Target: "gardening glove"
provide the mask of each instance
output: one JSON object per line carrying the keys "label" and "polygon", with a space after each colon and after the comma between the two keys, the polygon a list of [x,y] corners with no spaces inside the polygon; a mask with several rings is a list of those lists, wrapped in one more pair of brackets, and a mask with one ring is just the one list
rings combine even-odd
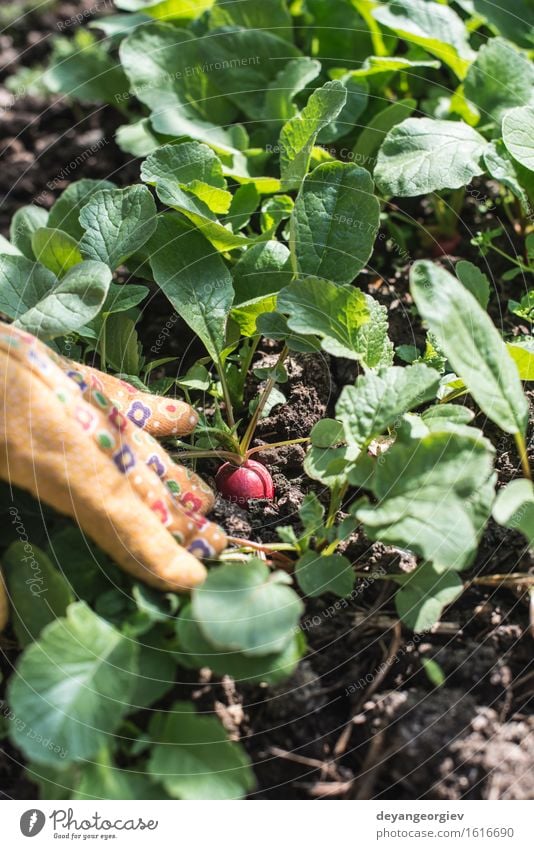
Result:
{"label": "gardening glove", "polygon": [[227,546],[224,532],[203,517],[213,504],[213,494],[197,475],[174,463],[150,434],[161,436],[188,434],[199,420],[192,408],[184,402],[137,391],[130,384],[59,357],[36,338],[10,325],[0,323],[0,374],[4,400],[0,413],[0,477],[26,490],[60,512],[69,515],[119,565],[136,578],[163,590],[186,591],[201,583],[207,571],[198,558],[214,556]]}

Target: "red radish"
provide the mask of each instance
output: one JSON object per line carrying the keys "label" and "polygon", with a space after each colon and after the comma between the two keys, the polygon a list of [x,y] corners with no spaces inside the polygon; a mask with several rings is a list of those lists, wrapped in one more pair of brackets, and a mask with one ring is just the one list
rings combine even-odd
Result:
{"label": "red radish", "polygon": [[254,460],[249,459],[240,466],[236,466],[229,462],[222,465],[217,472],[215,479],[217,489],[225,499],[246,508],[254,501],[260,499],[272,500],[274,496],[274,487],[272,477],[264,465]]}

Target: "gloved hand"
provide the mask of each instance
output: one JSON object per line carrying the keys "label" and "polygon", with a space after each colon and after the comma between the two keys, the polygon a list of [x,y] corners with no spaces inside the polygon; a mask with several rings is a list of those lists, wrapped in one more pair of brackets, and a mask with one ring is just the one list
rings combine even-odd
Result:
{"label": "gloved hand", "polygon": [[[164,436],[189,434],[198,422],[198,416],[187,403],[141,392],[125,382],[59,357],[36,338],[12,326],[0,323],[0,375],[3,401],[0,411],[0,477],[32,493],[37,499],[72,517],[87,535],[121,566],[136,578],[163,590],[186,591],[201,583],[207,571],[198,558],[213,556],[227,547],[225,533],[203,517],[213,504],[213,493],[196,474],[174,463],[151,435]],[[3,605],[0,585],[0,621]]]}

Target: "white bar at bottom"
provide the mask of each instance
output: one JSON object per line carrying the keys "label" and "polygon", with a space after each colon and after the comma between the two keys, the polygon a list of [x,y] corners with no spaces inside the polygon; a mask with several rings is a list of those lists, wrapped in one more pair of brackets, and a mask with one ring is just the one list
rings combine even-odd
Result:
{"label": "white bar at bottom", "polygon": [[273,840],[278,841],[274,849],[294,846],[333,847],[337,849],[366,849],[374,845],[379,849],[438,849],[442,847],[500,849],[533,849],[534,802],[482,801],[456,802],[421,802],[331,801],[172,802],[140,801],[116,801],[44,802],[6,801],[0,806],[1,842],[2,847],[56,847],[68,844],[126,847],[186,847],[190,849],[273,849]]}

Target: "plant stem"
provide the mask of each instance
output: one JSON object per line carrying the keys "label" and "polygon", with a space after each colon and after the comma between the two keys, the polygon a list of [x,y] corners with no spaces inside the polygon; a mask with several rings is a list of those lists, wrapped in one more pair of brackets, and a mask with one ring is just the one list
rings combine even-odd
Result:
{"label": "plant stem", "polygon": [[533,270],[530,268],[521,261],[513,257],[498,247],[491,243],[488,247],[510,262],[518,267],[523,271],[529,273]]}
{"label": "plant stem", "polygon": [[249,449],[246,453],[247,458],[258,452],[267,451],[281,447],[283,447],[301,443],[305,443],[310,441],[310,437],[305,437],[301,438],[297,438],[279,442],[273,443],[269,443]]}
{"label": "plant stem", "polygon": [[521,433],[517,432],[514,436],[522,467],[523,473],[528,480],[532,481],[532,475],[529,462],[527,448],[525,440]]}
{"label": "plant stem", "polygon": [[[247,454],[251,442],[254,436],[258,422],[267,402],[272,390],[277,382],[276,376],[273,376],[268,380],[259,400],[242,440],[240,444],[240,448],[243,455]],[[288,346],[284,346],[273,369],[274,375],[276,375],[277,368],[282,364],[289,354]]]}
{"label": "plant stem", "polygon": [[173,454],[173,459],[180,461],[192,459],[211,458],[216,458],[225,459],[237,465],[241,465],[243,461],[243,457],[239,454],[223,450],[210,449],[202,450],[191,449],[193,450],[187,450],[181,453]]}
{"label": "plant stem", "polygon": [[222,388],[226,409],[227,423],[232,430],[235,426],[235,421],[230,393],[225,374],[223,365],[218,361],[216,364],[216,368]]}

